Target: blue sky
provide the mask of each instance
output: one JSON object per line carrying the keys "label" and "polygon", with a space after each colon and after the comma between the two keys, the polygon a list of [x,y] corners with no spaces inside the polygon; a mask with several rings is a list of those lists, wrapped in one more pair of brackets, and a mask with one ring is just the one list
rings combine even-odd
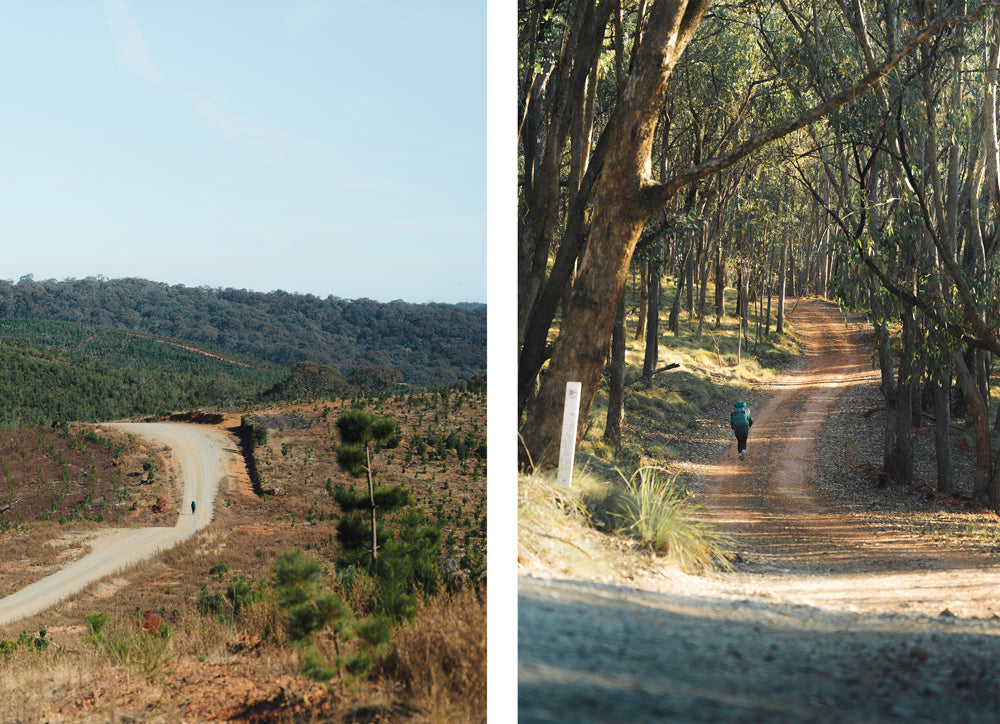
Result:
{"label": "blue sky", "polygon": [[172,284],[310,293],[319,296],[424,302],[486,302],[486,0],[242,0],[9,0],[0,5],[0,229],[4,250],[0,278],[14,280],[31,273],[35,279],[136,276]]}

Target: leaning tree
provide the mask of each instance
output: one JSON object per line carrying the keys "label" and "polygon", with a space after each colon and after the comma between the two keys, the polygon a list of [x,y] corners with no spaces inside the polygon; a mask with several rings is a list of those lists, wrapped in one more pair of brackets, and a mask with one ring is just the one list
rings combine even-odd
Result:
{"label": "leaning tree", "polygon": [[[862,76],[793,117],[699,162],[662,169],[662,176],[653,176],[652,151],[666,91],[680,58],[694,37],[710,3],[706,0],[639,0],[634,7],[629,70],[595,143],[587,143],[588,101],[609,23],[622,26],[622,0],[581,0],[573,2],[522,3],[520,17],[521,70],[519,124],[522,176],[519,195],[518,279],[519,409],[522,413],[520,458],[528,464],[549,466],[557,459],[564,392],[568,381],[582,381],[580,428],[582,434],[598,385],[633,253],[646,222],[688,184],[725,170],[767,144],[813,122],[877,85],[908,53],[950,25],[963,20],[963,3],[954,3],[898,45]],[[548,336],[560,307],[562,313],[554,343],[549,347]],[[568,151],[572,176],[565,178],[563,160]],[[538,385],[539,375],[547,360],[547,371]]]}

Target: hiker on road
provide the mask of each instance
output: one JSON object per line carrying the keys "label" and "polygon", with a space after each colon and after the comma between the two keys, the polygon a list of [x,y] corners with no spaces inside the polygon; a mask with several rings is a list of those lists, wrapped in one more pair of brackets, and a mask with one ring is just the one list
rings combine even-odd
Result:
{"label": "hiker on road", "polygon": [[730,419],[731,425],[737,440],[739,459],[744,460],[749,430],[753,423],[753,421],[746,406],[745,402],[739,401],[734,403],[734,409],[731,414]]}
{"label": "hiker on road", "polygon": [[196,514],[195,513],[196,505],[195,501],[192,501],[191,503],[191,507],[192,515]]}

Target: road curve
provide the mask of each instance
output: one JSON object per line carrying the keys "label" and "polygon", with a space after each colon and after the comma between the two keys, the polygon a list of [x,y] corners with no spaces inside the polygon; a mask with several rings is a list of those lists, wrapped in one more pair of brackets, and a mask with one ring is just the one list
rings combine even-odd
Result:
{"label": "road curve", "polygon": [[[92,552],[56,573],[32,584],[0,601],[0,626],[37,613],[81,590],[89,584],[179,543],[210,523],[214,518],[214,505],[219,483],[228,472],[228,459],[235,453],[233,441],[223,432],[215,428],[181,423],[115,423],[114,427],[170,448],[185,486],[179,506],[177,523],[172,527],[155,527],[115,530],[92,541]],[[191,512],[191,501],[196,503],[195,514]]]}

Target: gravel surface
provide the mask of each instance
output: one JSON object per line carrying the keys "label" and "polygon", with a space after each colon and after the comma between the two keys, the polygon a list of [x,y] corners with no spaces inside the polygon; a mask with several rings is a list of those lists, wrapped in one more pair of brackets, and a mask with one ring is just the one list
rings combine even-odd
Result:
{"label": "gravel surface", "polygon": [[[93,540],[91,544],[92,552],[52,575],[38,581],[0,600],[0,627],[42,611],[81,590],[91,583],[175,545],[210,523],[214,516],[215,499],[219,482],[227,473],[233,442],[223,433],[213,428],[178,423],[118,423],[115,427],[169,446],[177,462],[184,487],[176,524],[172,527],[133,528],[111,531]],[[190,503],[197,500],[196,511],[192,513]]]}
{"label": "gravel surface", "polygon": [[[698,438],[687,441],[694,463],[686,467],[690,484],[725,531],[737,541],[741,556],[734,572],[691,577],[648,559],[617,580],[583,581],[544,569],[522,567],[519,589],[519,718],[521,722],[704,721],[890,721],[953,722],[995,720],[1000,709],[1000,570],[995,555],[996,516],[974,510],[963,500],[939,500],[923,481],[903,490],[878,488],[873,472],[880,462],[883,416],[878,411],[877,377],[858,338],[860,324],[847,329],[834,306],[803,300],[791,318],[803,340],[804,358],[780,381],[753,402],[755,422],[748,461],[740,463],[731,456],[727,426],[707,420]],[[933,480],[933,442],[917,433],[917,477]],[[955,472],[968,488],[969,460],[958,454]]]}
{"label": "gravel surface", "polygon": [[996,622],[932,617],[838,613],[807,607],[750,600],[726,601],[711,597],[660,593],[593,583],[522,578],[520,582],[519,717],[520,722],[752,722],[775,721],[826,722],[892,721],[963,722],[996,720],[1000,691],[995,664],[999,650]]}

